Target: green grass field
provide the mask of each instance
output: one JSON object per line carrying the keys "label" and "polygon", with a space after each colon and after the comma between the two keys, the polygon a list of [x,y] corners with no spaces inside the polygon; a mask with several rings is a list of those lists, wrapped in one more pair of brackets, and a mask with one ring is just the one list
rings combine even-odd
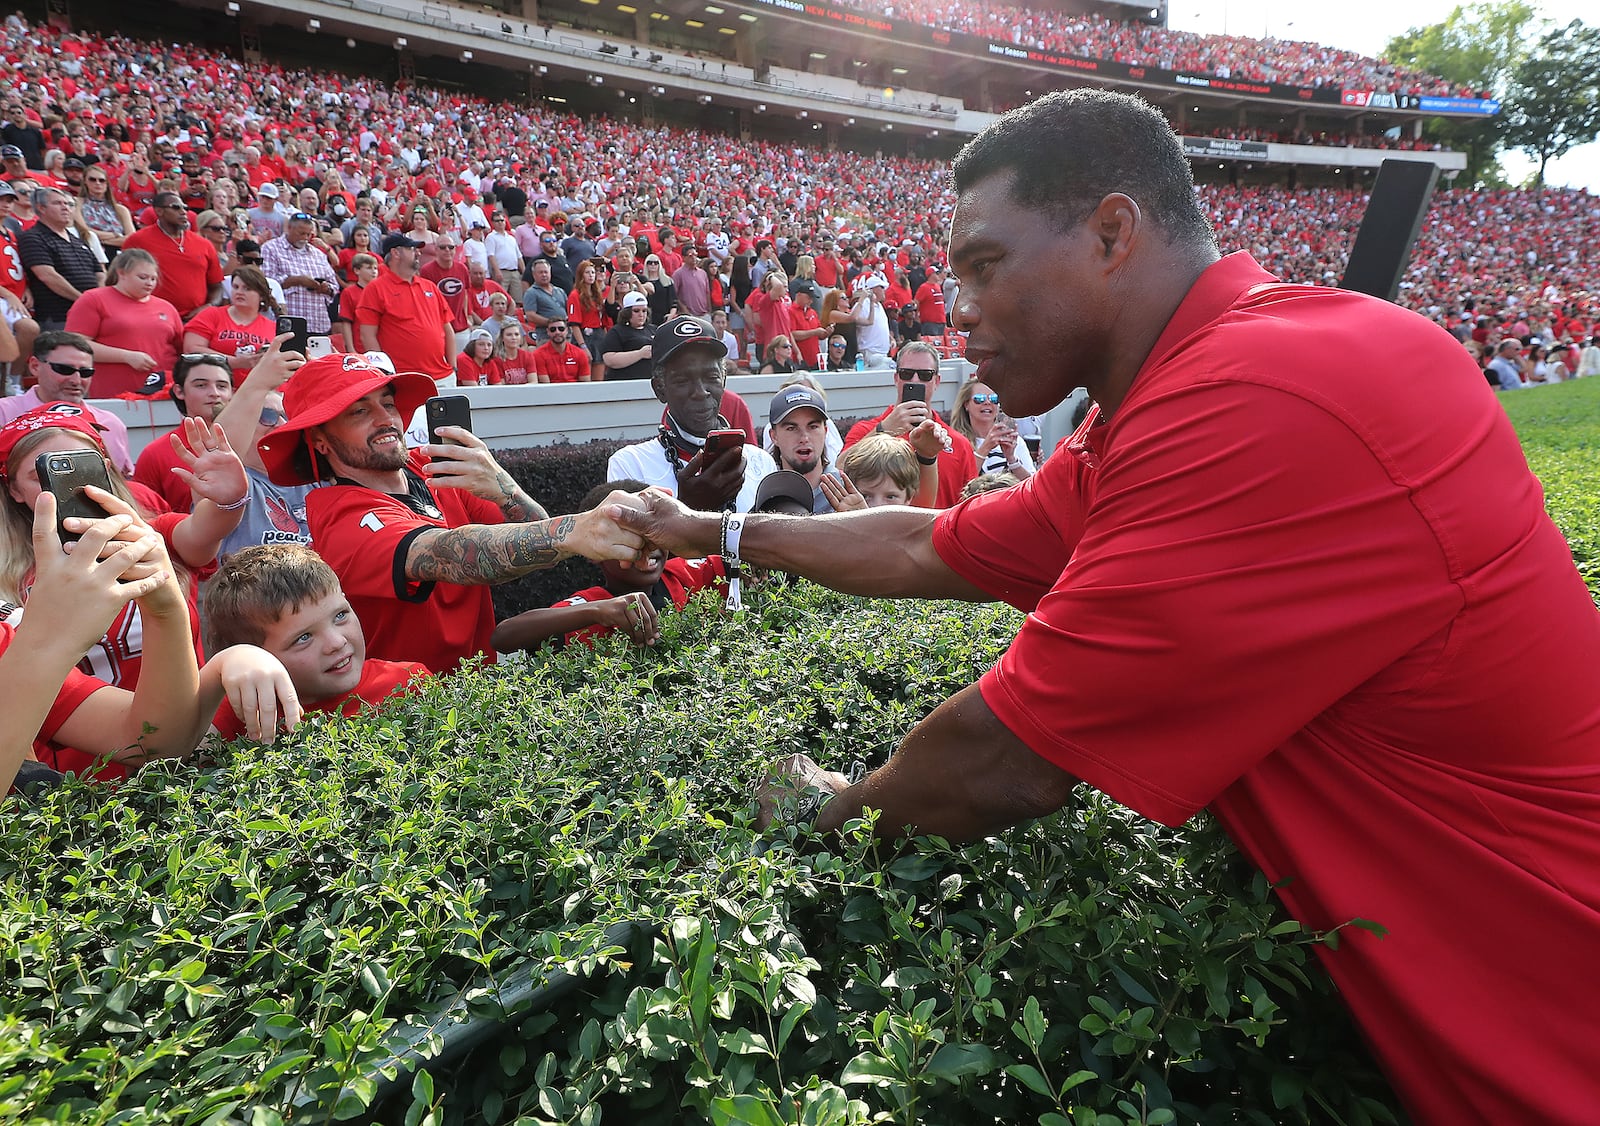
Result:
{"label": "green grass field", "polygon": [[1530,465],[1545,487],[1547,509],[1568,538],[1576,563],[1592,591],[1600,601],[1600,379],[1589,379],[1501,395],[1503,402],[1521,440]]}

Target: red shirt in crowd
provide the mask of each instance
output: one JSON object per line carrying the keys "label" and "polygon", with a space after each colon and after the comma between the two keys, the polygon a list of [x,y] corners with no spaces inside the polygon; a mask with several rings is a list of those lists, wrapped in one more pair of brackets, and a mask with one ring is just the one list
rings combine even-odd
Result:
{"label": "red shirt in crowd", "polygon": [[[421,489],[429,495],[423,512],[414,511],[403,499],[357,485],[336,484],[311,491],[307,496],[307,522],[315,548],[336,573],[366,635],[369,658],[400,662],[417,662],[436,673],[449,672],[463,660],[481,652],[493,659],[490,639],[495,623],[489,586],[410,581],[405,574],[405,559],[412,541],[425,529],[505,522],[498,507],[457,488]],[[413,452],[410,469],[420,479],[425,459]]]}
{"label": "red shirt in crowd", "polygon": [[[104,682],[73,668],[68,674],[40,729],[32,738],[34,756],[44,764],[59,770],[70,770],[82,773],[94,761],[93,757],[81,752],[57,746],[53,741],[55,734],[81,705],[94,693],[108,686]],[[16,630],[8,624],[0,621],[0,654],[11,644]]]}
{"label": "red shirt in crowd", "polygon": [[[436,284],[419,277],[404,282],[385,265],[376,279],[365,288],[357,312],[357,324],[376,327],[379,348],[388,355],[399,371],[420,371],[437,380],[449,377],[455,371],[446,358],[443,334],[452,323],[452,312]],[[360,345],[358,328],[357,351],[365,351]]]}
{"label": "red shirt in crowd", "polygon": [[145,388],[152,372],[162,372],[169,382],[180,351],[184,328],[179,310],[158,295],[141,302],[128,297],[114,286],[101,286],[85,293],[71,305],[66,320],[67,331],[80,333],[104,345],[148,354],[153,362],[148,369],[139,369],[120,362],[96,361],[92,385],[94,398],[108,398]]}
{"label": "red shirt in crowd", "polygon": [[[970,442],[952,427],[935,411],[930,411],[930,417],[945,427],[951,443],[951,448],[938,453],[938,485],[935,502],[936,508],[949,508],[959,503],[964,485],[978,475],[977,459]],[[892,407],[874,418],[863,420],[853,425],[844,438],[844,448],[848,448],[873,432],[876,428],[892,411]]]}
{"label": "red shirt in crowd", "polygon": [[[423,665],[412,662],[392,662],[368,658],[364,663],[361,676],[356,687],[345,695],[305,706],[305,713],[325,713],[353,716],[365,706],[379,704],[392,696],[404,694],[414,681],[428,677],[429,672]],[[214,716],[213,725],[224,740],[234,740],[245,734],[245,726],[225,698]]]}
{"label": "red shirt in crowd", "polygon": [[469,277],[466,265],[458,261],[448,268],[441,267],[431,258],[418,272],[421,277],[436,284],[450,311],[452,328],[458,333],[468,328],[467,307],[468,281]]}
{"label": "red shirt in crowd", "polygon": [[[1109,424],[1093,417],[1027,482],[947,511],[934,527],[934,547],[958,575],[1029,614],[1013,646],[979,683],[987,705],[1033,751],[1147,817],[1175,827],[1207,808],[1278,890],[1291,914],[1315,931],[1370,918],[1388,933],[1347,932],[1337,950],[1317,948],[1408,1110],[1418,1122],[1584,1122],[1600,1100],[1593,1031],[1600,991],[1590,967],[1600,933],[1600,618],[1500,405],[1462,348],[1442,330],[1388,303],[1340,290],[1278,284],[1243,253],[1206,270],[1173,316]],[[1430,371],[1427,381],[1394,380],[1393,371]]]}
{"label": "red shirt in crowd", "polygon": [[151,441],[141,452],[136,462],[133,480],[160,496],[173,513],[187,513],[191,510],[193,497],[190,487],[182,478],[171,472],[173,468],[184,464],[174,450],[170,439],[172,435],[182,436],[182,424],[177,428]]}
{"label": "red shirt in crowd", "polygon": [[481,364],[471,357],[467,349],[458,353],[455,365],[458,385],[473,385],[494,384],[500,382],[499,374],[495,367],[496,362],[492,357]]}
{"label": "red shirt in crowd", "polygon": [[591,371],[591,361],[586,349],[568,342],[558,350],[552,342],[548,341],[533,350],[533,367],[543,382],[564,383],[589,380]]}
{"label": "red shirt in crowd", "polygon": [[220,287],[223,275],[215,246],[198,232],[191,229],[175,240],[156,224],[137,230],[124,241],[124,249],[143,249],[155,256],[161,277],[154,295],[170,302],[184,316],[206,304],[212,287]]}
{"label": "red shirt in crowd", "polygon": [[[229,306],[212,306],[202,311],[185,326],[185,332],[198,334],[205,338],[207,349],[227,356],[248,355],[267,350],[276,336],[276,318],[263,313],[248,325],[241,325],[230,315]],[[236,386],[242,382],[248,371],[242,369],[233,373]]]}
{"label": "red shirt in crowd", "polygon": [[923,283],[916,292],[915,298],[918,308],[918,320],[922,323],[946,324],[947,317],[942,285],[934,281],[930,280]]}
{"label": "red shirt in crowd", "polygon": [[[678,610],[684,609],[692,595],[711,586],[725,584],[726,572],[722,556],[715,555],[695,560],[673,557],[666,560],[658,583],[666,599]],[[617,596],[603,586],[595,586],[578,592],[553,604],[552,609],[607,600]],[[615,632],[611,627],[596,625],[566,634],[565,640],[570,643],[579,642],[586,644]]]}
{"label": "red shirt in crowd", "polygon": [[498,384],[521,385],[538,382],[535,355],[532,349],[520,348],[513,356],[507,357],[496,356],[488,362],[492,373],[489,382]]}

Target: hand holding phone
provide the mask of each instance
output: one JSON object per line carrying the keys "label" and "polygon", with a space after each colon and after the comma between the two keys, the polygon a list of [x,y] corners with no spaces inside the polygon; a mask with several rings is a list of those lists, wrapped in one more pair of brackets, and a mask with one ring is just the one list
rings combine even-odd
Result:
{"label": "hand holding phone", "polygon": [[907,382],[902,385],[900,399],[900,403],[913,402],[927,403],[928,393],[927,385],[919,381],[917,382]]}
{"label": "hand holding phone", "polygon": [[104,456],[96,450],[78,449],[38,454],[35,463],[36,473],[42,489],[50,491],[56,500],[58,534],[63,544],[78,541],[82,533],[66,530],[65,521],[70,518],[97,520],[110,515],[106,509],[85,494],[84,488],[91,485],[111,493],[111,485]]}
{"label": "hand holding phone", "polygon": [[704,449],[706,462],[711,461],[730,449],[739,449],[746,444],[747,436],[742,429],[712,430],[707,436]]}
{"label": "hand holding phone", "polygon": [[471,432],[472,426],[470,398],[462,395],[432,397],[428,400],[425,410],[429,445],[443,445],[452,444],[451,440],[440,435],[439,428],[445,426],[454,426]]}
{"label": "hand holding phone", "polygon": [[309,335],[307,319],[303,317],[283,315],[276,319],[276,335],[281,336],[289,333],[291,338],[283,344],[281,350],[285,352],[295,352],[305,356],[309,346]]}

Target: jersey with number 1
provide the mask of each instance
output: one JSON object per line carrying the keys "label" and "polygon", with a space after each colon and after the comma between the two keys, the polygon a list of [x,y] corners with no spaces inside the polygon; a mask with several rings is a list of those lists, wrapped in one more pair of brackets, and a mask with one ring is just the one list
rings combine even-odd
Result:
{"label": "jersey with number 1", "polygon": [[418,511],[408,505],[408,499],[354,484],[338,483],[311,491],[305,500],[312,546],[334,570],[367,638],[367,657],[396,662],[418,662],[434,673],[450,672],[465,659],[480,653],[494,660],[490,639],[495,623],[489,586],[413,581],[406,576],[406,560],[414,540],[427,530],[504,522],[503,513],[491,503],[454,488],[427,489],[418,482],[425,459],[412,454],[410,469]]}

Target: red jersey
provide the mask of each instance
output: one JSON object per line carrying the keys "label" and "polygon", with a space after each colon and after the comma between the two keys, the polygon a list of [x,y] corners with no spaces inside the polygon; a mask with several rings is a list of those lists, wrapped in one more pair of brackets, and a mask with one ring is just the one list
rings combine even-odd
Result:
{"label": "red jersey", "polygon": [[411,454],[410,475],[416,511],[404,499],[357,485],[337,483],[307,494],[307,521],[314,548],[336,573],[366,635],[369,659],[419,663],[436,673],[451,671],[464,659],[483,652],[493,659],[490,639],[495,623],[489,586],[407,580],[403,564],[412,541],[425,529],[504,523],[503,513],[489,502],[455,488],[428,489],[422,482],[423,457]]}
{"label": "red jersey", "polygon": [[0,286],[11,292],[20,299],[26,295],[26,275],[21,260],[15,236],[4,226],[0,224]]}
{"label": "red jersey", "polygon": [[[712,586],[726,587],[726,571],[722,556],[715,555],[696,560],[688,560],[676,557],[669,558],[664,565],[661,576],[651,595],[659,610],[669,603],[675,609],[683,609],[693,594]],[[595,586],[576,593],[551,605],[557,608],[601,601],[618,597],[604,586]],[[588,644],[615,631],[609,627],[596,625],[568,633],[565,641]]]}
{"label": "red jersey", "polygon": [[187,513],[191,510],[193,498],[189,485],[170,470],[183,464],[171,445],[170,436],[182,434],[182,425],[153,440],[141,452],[136,462],[133,480],[161,497],[171,512]]}
{"label": "red jersey", "polygon": [[70,306],[65,323],[67,331],[80,333],[102,344],[148,354],[154,362],[149,369],[137,369],[124,363],[103,360],[96,363],[93,387],[95,398],[110,398],[145,387],[152,372],[162,372],[169,381],[181,350],[184,328],[179,309],[156,295],[141,302],[129,297],[113,286],[100,286],[85,293]]}
{"label": "red jersey", "polygon": [[[1387,928],[1387,937],[1348,931],[1338,949],[1317,948],[1415,1122],[1585,1122],[1600,1099],[1594,1047],[1600,988],[1590,970],[1600,927],[1600,618],[1505,415],[1468,355],[1445,331],[1392,304],[1336,289],[1278,284],[1242,253],[1210,266],[1178,307],[1108,425],[1094,417],[1026,483],[972,500],[939,517],[932,541],[942,559],[969,582],[1029,613],[1013,646],[979,682],[985,702],[1035,752],[1149,818],[1175,826],[1207,807],[1276,888],[1291,914],[1316,931],[1366,917]],[[1430,371],[1428,380],[1395,380],[1394,371]]]}
{"label": "red jersey", "polygon": [[458,354],[455,364],[458,384],[467,385],[495,384],[499,382],[499,374],[495,367],[495,360],[491,358],[480,364],[469,355],[467,351],[463,351]]}
{"label": "red jersey", "polygon": [[[365,706],[377,705],[392,696],[404,694],[413,680],[425,678],[430,674],[423,665],[412,662],[398,663],[368,658],[364,663],[361,676],[356,687],[345,695],[305,706],[305,713],[334,713],[345,716],[354,716]],[[213,725],[224,740],[234,740],[244,735],[245,727],[225,697],[215,715]]]}
{"label": "red jersey", "polygon": [[154,295],[171,303],[183,316],[206,304],[210,289],[221,286],[223,276],[217,252],[213,244],[193,229],[184,232],[180,239],[174,239],[156,225],[137,230],[124,241],[124,249],[143,249],[155,256],[161,277]]}
{"label": "red jersey", "polygon": [[586,380],[591,376],[591,362],[587,350],[581,346],[568,343],[559,351],[549,341],[532,351],[534,371],[546,381],[553,383],[565,383]]}
{"label": "red jersey", "polygon": [[[963,486],[978,475],[977,459],[970,442],[940,417],[937,411],[931,411],[930,416],[946,428],[952,447],[938,454],[938,485],[934,508],[951,508],[960,501]],[[845,437],[843,448],[847,449],[871,433],[893,411],[892,407],[875,418],[863,420],[853,425]]]}
{"label": "red jersey", "polygon": [[510,295],[499,283],[487,279],[482,287],[474,289],[469,286],[466,291],[466,301],[468,308],[475,312],[480,321],[488,319],[492,314],[490,299],[496,294],[506,295],[509,309],[514,303],[510,301]]}
{"label": "red jersey", "polygon": [[489,361],[489,367],[499,377],[490,379],[491,383],[522,385],[538,382],[533,350],[521,348],[511,357],[497,356]]}

